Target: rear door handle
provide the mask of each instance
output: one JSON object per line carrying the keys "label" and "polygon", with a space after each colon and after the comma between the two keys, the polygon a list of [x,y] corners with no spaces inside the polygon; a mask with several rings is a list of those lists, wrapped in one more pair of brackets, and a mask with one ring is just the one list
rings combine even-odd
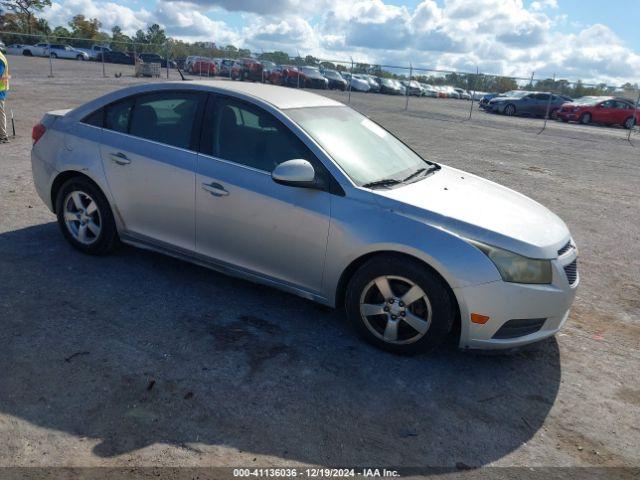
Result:
{"label": "rear door handle", "polygon": [[210,183],[212,184],[203,183],[202,186],[203,189],[209,192],[213,195],[218,197],[225,196],[229,195],[229,193],[221,184],[217,183]]}
{"label": "rear door handle", "polygon": [[111,160],[120,165],[126,165],[131,163],[131,161],[124,153],[120,152],[115,152],[117,153],[111,153]]}

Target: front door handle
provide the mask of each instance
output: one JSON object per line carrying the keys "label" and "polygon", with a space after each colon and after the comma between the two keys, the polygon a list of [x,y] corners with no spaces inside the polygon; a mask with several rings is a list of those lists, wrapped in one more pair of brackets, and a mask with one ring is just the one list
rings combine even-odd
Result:
{"label": "front door handle", "polygon": [[217,183],[210,183],[212,184],[203,183],[202,186],[203,189],[209,192],[213,195],[218,197],[225,196],[229,195],[229,193],[221,184]]}
{"label": "front door handle", "polygon": [[115,152],[117,153],[111,153],[111,160],[120,165],[126,165],[131,163],[131,161],[124,153],[120,152]]}

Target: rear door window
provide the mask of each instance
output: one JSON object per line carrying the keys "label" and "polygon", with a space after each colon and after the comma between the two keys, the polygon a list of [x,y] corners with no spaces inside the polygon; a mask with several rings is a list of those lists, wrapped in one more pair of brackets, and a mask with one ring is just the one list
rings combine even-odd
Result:
{"label": "rear door window", "polygon": [[129,133],[134,136],[181,148],[188,149],[192,147],[192,139],[194,135],[194,128],[200,105],[204,96],[196,92],[163,92],[155,94],[141,96],[137,100],[131,116]]}
{"label": "rear door window", "polygon": [[133,99],[130,98],[110,105],[106,107],[104,119],[104,128],[122,133],[128,133],[128,131],[130,116],[134,103]]}
{"label": "rear door window", "polygon": [[103,128],[104,111],[103,109],[99,109],[84,118],[81,122],[85,124],[93,126]]}

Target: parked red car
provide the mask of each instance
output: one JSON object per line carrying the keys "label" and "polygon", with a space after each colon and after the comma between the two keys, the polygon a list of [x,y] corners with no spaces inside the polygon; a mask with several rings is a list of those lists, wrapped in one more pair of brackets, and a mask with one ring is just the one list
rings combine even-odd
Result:
{"label": "parked red car", "polygon": [[262,81],[262,74],[263,68],[262,64],[258,61],[250,58],[242,58],[237,61],[240,71],[240,80]]}
{"label": "parked red car", "polygon": [[300,76],[300,86],[303,86],[304,77],[295,66],[285,65],[277,66],[277,67],[271,71],[267,79],[271,83],[275,85],[279,85],[295,87],[298,85],[298,76]]}
{"label": "parked red car", "polygon": [[228,77],[235,80],[241,78],[241,71],[240,64],[234,60],[228,59],[219,60],[219,75],[224,77]]}
{"label": "parked red car", "polygon": [[215,62],[212,60],[202,58],[198,58],[192,63],[190,65],[189,73],[196,75],[207,76],[215,76],[217,73],[217,68]]}
{"label": "parked red car", "polygon": [[574,121],[583,124],[595,123],[607,125],[621,125],[630,130],[634,125],[640,121],[640,111],[637,111],[634,103],[626,99],[607,97],[593,97],[582,97],[568,103],[563,104],[557,113],[557,117],[564,122]]}

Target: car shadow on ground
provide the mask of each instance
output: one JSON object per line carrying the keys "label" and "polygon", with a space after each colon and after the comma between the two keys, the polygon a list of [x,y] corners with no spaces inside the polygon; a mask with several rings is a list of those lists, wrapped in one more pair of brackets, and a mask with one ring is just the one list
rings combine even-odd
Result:
{"label": "car shadow on ground", "polygon": [[100,457],[112,457],[161,442],[205,455],[215,446],[227,446],[246,452],[323,465],[478,466],[500,459],[528,441],[542,425],[557,395],[561,376],[558,346],[554,339],[510,356],[473,355],[448,346],[429,356],[399,357],[376,350],[361,342],[339,313],[327,311],[299,298],[166,257],[125,246],[109,257],[91,257],[76,252],[65,243],[54,222],[0,234],[0,367],[3,379],[0,385],[0,411],[41,427],[99,440],[93,452]]}

